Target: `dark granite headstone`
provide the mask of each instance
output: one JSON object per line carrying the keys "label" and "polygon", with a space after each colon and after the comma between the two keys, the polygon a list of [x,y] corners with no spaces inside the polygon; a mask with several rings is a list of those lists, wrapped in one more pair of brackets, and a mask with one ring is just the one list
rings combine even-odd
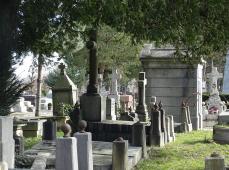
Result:
{"label": "dark granite headstone", "polygon": [[43,123],[43,135],[42,139],[45,140],[56,140],[56,136],[57,126],[56,122],[48,119],[47,121]]}
{"label": "dark granite headstone", "polygon": [[150,145],[161,146],[165,145],[164,144],[164,134],[162,134],[161,129],[161,114],[159,110],[157,109],[159,109],[157,104],[155,104],[153,109],[151,111],[151,121],[150,138]]}
{"label": "dark granite headstone", "polygon": [[146,136],[145,125],[142,123],[139,122],[135,123],[132,127],[132,145],[135,146],[141,146],[142,148],[142,155],[144,158],[147,157],[146,142]]}

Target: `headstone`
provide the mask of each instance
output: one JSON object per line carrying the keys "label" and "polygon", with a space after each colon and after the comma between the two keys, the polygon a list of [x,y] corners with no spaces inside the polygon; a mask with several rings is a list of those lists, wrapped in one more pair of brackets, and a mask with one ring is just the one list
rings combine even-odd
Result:
{"label": "headstone", "polygon": [[138,122],[134,124],[132,128],[132,145],[135,146],[141,146],[142,148],[142,157],[145,158],[147,157],[146,141],[146,136],[145,125],[143,123],[139,122]]}
{"label": "headstone", "polygon": [[205,170],[225,170],[225,168],[224,157],[216,153],[212,153],[210,157],[206,157],[205,160]]}
{"label": "headstone", "polygon": [[1,116],[0,117],[0,162],[5,162],[7,163],[9,168],[14,168],[15,147],[15,143],[13,139],[13,119],[9,117]]}
{"label": "headstone", "polygon": [[210,95],[208,101],[207,100],[208,108],[209,112],[211,112],[211,109],[213,113],[215,108],[216,112],[221,113],[223,111],[222,102],[219,96],[218,86],[217,83],[218,79],[223,78],[223,76],[221,72],[220,74],[217,70],[217,67],[214,67],[212,64],[212,68],[211,73],[208,73],[207,75],[209,86],[209,91]]}
{"label": "headstone", "polygon": [[167,127],[165,117],[166,117],[165,114],[165,110],[161,107],[163,106],[160,100],[159,105],[159,110],[161,114],[161,132],[164,133],[164,139],[165,145],[168,141],[168,138],[167,140],[168,134],[166,133],[171,133],[167,131]]}
{"label": "headstone", "polygon": [[112,69],[112,81],[110,95],[109,95],[110,97],[115,99],[116,107],[118,110],[120,107],[120,96],[118,90],[118,79],[120,79],[120,76],[117,69],[114,67]]}
{"label": "headstone", "polygon": [[90,132],[86,132],[82,133],[78,132],[74,134],[74,137],[76,137],[77,141],[78,156],[79,154],[78,160],[79,170],[93,170],[93,163],[92,146],[92,137]]}
{"label": "headstone", "polygon": [[77,87],[68,76],[65,72],[65,65],[62,63],[59,65],[60,73],[59,77],[52,89],[53,103],[53,114],[56,116],[64,116],[64,113],[61,111],[64,103],[65,104],[74,105],[78,99],[78,92]]}
{"label": "headstone", "polygon": [[151,111],[151,117],[150,134],[150,145],[159,146],[159,147],[164,146],[164,135],[161,131],[161,114],[159,110],[158,111],[158,107],[156,103],[154,107]]}
{"label": "headstone", "polygon": [[58,170],[78,170],[78,163],[77,146],[77,142],[76,138],[72,137],[67,137],[69,138],[58,138],[56,141],[56,158],[55,169]]}
{"label": "headstone", "polygon": [[225,94],[229,94],[229,50],[226,55],[226,61],[224,69],[223,84],[223,88],[222,93]]}
{"label": "headstone", "polygon": [[166,135],[166,139],[164,140],[167,140],[166,143],[169,143],[173,141],[173,140],[170,133],[171,132],[170,127],[171,127],[170,122],[171,124],[170,117],[166,116],[165,118],[166,132],[167,132]]}
{"label": "headstone", "polygon": [[138,104],[136,108],[136,112],[138,115],[138,117],[140,121],[144,121],[144,122],[148,121],[148,114],[147,107],[145,101],[145,86],[147,83],[147,81],[145,77],[145,72],[141,72],[139,73],[138,88]]}
{"label": "headstone", "polygon": [[168,115],[168,116],[170,119],[170,136],[172,139],[172,141],[175,141],[175,136],[174,127],[174,123],[173,116],[172,115]]}
{"label": "headstone", "polygon": [[180,131],[183,132],[188,132],[192,131],[192,126],[190,118],[190,111],[188,106],[185,105],[187,104],[183,102],[182,105],[182,112],[180,118],[181,116],[181,122]]}
{"label": "headstone", "polygon": [[112,170],[128,170],[128,141],[126,140],[121,139],[123,138],[119,138],[114,141],[113,141],[112,158]]}
{"label": "headstone", "polygon": [[180,119],[181,111],[180,104],[184,98],[188,98],[190,103],[194,104],[191,108],[191,117],[194,130],[200,129],[199,121],[200,117],[201,109],[201,105],[202,87],[200,83],[202,82],[202,70],[203,66],[199,64],[190,65],[182,63],[173,58],[176,53],[176,49],[170,46],[168,46],[161,48],[156,48],[151,44],[147,44],[141,52],[140,56],[140,60],[143,66],[143,70],[146,74],[147,83],[146,88],[146,104],[149,105],[150,103],[151,96],[157,96],[157,101],[163,101],[166,112],[171,113],[174,117],[174,122],[180,123]]}
{"label": "headstone", "polygon": [[115,113],[116,113],[115,110],[116,112],[115,107],[115,99],[113,98],[107,97],[106,104],[106,119],[109,120],[116,120],[116,116]]}
{"label": "headstone", "polygon": [[43,123],[43,135],[42,139],[45,140],[56,140],[56,137],[57,125],[56,121],[53,121],[49,119],[47,121]]}

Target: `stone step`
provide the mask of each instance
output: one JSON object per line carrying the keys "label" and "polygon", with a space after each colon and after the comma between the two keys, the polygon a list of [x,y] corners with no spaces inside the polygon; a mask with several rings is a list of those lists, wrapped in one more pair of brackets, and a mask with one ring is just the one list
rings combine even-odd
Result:
{"label": "stone step", "polygon": [[[112,142],[94,141],[92,143],[93,154],[93,158],[94,170],[111,170],[112,168]],[[25,151],[24,154],[25,155],[33,157],[41,156],[41,155],[47,158],[47,162],[46,165],[54,167],[55,161],[55,146],[56,148],[55,142],[53,142],[43,141],[33,146],[32,149]],[[142,148],[140,147],[129,146],[128,149],[128,161],[129,169],[132,169],[140,160],[142,156]]]}

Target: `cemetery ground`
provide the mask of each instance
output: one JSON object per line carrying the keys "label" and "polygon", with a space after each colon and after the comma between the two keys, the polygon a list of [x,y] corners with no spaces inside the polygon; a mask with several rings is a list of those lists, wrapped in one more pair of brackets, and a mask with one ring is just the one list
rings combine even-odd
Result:
{"label": "cemetery ground", "polygon": [[229,145],[222,145],[215,143],[212,139],[212,131],[208,130],[202,131],[193,131],[189,133],[176,133],[176,141],[172,143],[166,145],[162,148],[154,147],[149,154],[149,159],[144,160],[139,163],[136,168],[138,170],[204,170],[204,163],[205,157],[209,156],[214,152],[220,153],[220,155],[225,155],[225,164],[228,165],[229,163]]}

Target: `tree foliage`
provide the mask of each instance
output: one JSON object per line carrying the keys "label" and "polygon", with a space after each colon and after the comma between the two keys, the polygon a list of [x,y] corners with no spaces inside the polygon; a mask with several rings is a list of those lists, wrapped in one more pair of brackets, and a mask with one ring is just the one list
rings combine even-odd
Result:
{"label": "tree foliage", "polygon": [[[115,67],[121,71],[124,80],[129,80],[137,76],[140,69],[140,64],[138,56],[141,45],[137,44],[138,45],[133,45],[130,37],[124,34],[125,33],[118,32],[110,27],[103,24],[98,31],[97,46],[97,53],[99,61],[99,66],[103,67],[103,69],[110,70]],[[89,53],[85,46],[82,49],[75,53],[70,53],[66,52],[65,62],[66,62],[68,66],[67,71],[76,84],[81,85],[85,79],[85,75],[87,72],[88,61],[88,57]]]}

